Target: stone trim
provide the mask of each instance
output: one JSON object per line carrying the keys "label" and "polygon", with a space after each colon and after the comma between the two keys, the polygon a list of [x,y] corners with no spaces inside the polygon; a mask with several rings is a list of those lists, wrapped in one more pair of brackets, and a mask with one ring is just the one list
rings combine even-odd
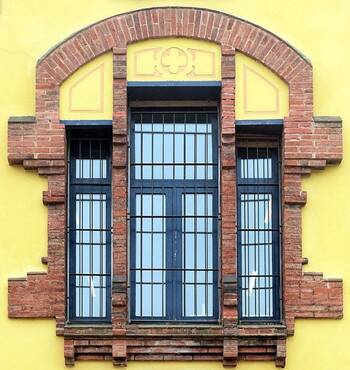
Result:
{"label": "stone trim", "polygon": [[332,125],[330,124],[335,124],[338,126],[330,126],[333,127],[342,127],[342,118],[339,116],[314,116],[314,122],[317,124],[327,124]]}
{"label": "stone trim", "polygon": [[8,118],[8,123],[35,123],[36,119],[35,116],[12,116]]}
{"label": "stone trim", "polygon": [[[125,365],[128,360],[221,360],[225,366],[235,366],[239,359],[258,360],[274,360],[277,366],[284,367],[286,352],[286,337],[293,334],[295,317],[317,317],[340,318],[342,314],[342,281],[326,279],[317,274],[303,273],[302,266],[307,261],[302,257],[301,240],[301,207],[306,203],[306,195],[301,186],[302,175],[310,173],[314,169],[322,169],[328,164],[339,163],[342,158],[342,129],[337,118],[321,119],[313,116],[312,67],[307,60],[283,40],[262,28],[230,15],[204,9],[168,7],[145,9],[115,16],[92,25],[80,31],[53,49],[38,62],[36,73],[36,116],[29,118],[10,118],[8,126],[8,159],[10,164],[20,164],[48,177],[48,191],[43,193],[43,202],[48,208],[48,242],[47,273],[29,274],[27,279],[9,279],[9,318],[30,317],[56,318],[56,333],[64,336],[66,365],[72,366],[75,360],[111,360],[116,366]],[[158,37],[187,37],[210,41],[220,44],[222,53],[221,131],[221,319],[217,326],[139,326],[128,323],[127,258],[127,169],[128,161],[126,55],[127,44]],[[65,315],[65,279],[66,197],[65,128],[59,121],[59,85],[82,65],[109,50],[113,50],[113,172],[112,176],[113,210],[113,261],[112,324],[106,327],[67,325]],[[239,326],[237,313],[236,252],[235,135],[235,77],[234,60],[236,49],[266,65],[289,85],[290,113],[285,119],[282,141],[283,173],[283,303],[284,320],[281,326]]]}

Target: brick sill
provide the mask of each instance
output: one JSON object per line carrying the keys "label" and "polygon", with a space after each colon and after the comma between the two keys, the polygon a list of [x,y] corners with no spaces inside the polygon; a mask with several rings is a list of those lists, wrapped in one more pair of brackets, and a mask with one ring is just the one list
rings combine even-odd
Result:
{"label": "brick sill", "polygon": [[287,337],[287,329],[286,325],[282,324],[272,323],[268,324],[266,323],[262,324],[258,324],[254,323],[255,324],[243,324],[245,325],[240,324],[237,326],[238,332],[238,337],[273,337]]}
{"label": "brick sill", "polygon": [[127,336],[132,337],[164,337],[162,338],[171,337],[222,337],[223,333],[223,326],[217,323],[213,324],[198,324],[196,325],[192,323],[185,326],[182,322],[180,325],[159,324],[150,323],[148,324],[143,323],[141,324],[135,324],[133,323],[126,326]]}
{"label": "brick sill", "polygon": [[155,328],[153,329],[162,328],[187,328],[191,329],[196,328],[202,329],[209,328],[218,328],[222,329],[223,328],[222,324],[217,323],[209,324],[203,323],[198,323],[194,324],[194,323],[185,324],[181,323],[182,324],[168,323],[167,324],[161,323],[133,323],[129,323],[127,327],[128,328]]}
{"label": "brick sill", "polygon": [[108,338],[113,336],[112,329],[112,324],[80,324],[67,323],[64,327],[64,337],[69,338],[74,337],[72,338],[83,337],[97,337]]}

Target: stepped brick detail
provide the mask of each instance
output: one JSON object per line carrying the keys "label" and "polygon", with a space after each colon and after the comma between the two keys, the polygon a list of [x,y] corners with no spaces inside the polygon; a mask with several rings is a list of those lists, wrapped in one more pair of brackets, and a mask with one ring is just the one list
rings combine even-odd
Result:
{"label": "stepped brick detail", "polygon": [[[48,191],[43,193],[43,202],[48,208],[48,256],[42,259],[48,267],[47,273],[29,273],[26,279],[9,279],[9,318],[56,318],[57,335],[64,336],[64,354],[67,366],[72,366],[76,360],[110,360],[117,366],[126,365],[128,360],[221,360],[225,366],[235,366],[238,360],[274,360],[278,367],[284,367],[286,355],[286,337],[293,334],[295,318],[341,318],[343,310],[342,281],[338,279],[325,279],[319,274],[303,273],[302,266],[306,260],[302,257],[301,238],[301,209],[307,199],[301,187],[302,175],[342,160],[342,135],[341,120],[336,117],[313,117],[312,65],[305,58],[283,40],[262,28],[233,16],[208,10],[192,8],[168,7],[147,9],[115,16],[92,25],[68,38],[38,61],[36,73],[36,117],[10,117],[8,133],[8,160],[11,165],[22,165],[27,169],[34,169],[48,178]],[[128,44],[142,40],[161,37],[186,37],[210,41],[220,44],[222,53],[221,127],[221,204],[222,208],[221,231],[221,319],[217,325],[199,326],[139,326],[128,322],[127,257],[127,142],[127,112],[126,49]],[[112,320],[111,325],[87,327],[67,324],[65,314],[66,195],[65,130],[59,119],[59,85],[81,66],[103,53],[112,50],[114,57],[113,172],[113,265]],[[283,322],[279,325],[239,325],[237,317],[235,164],[235,75],[234,60],[236,51],[242,52],[264,64],[289,84],[290,116],[285,117],[282,141],[283,163],[282,205],[283,209]]]}

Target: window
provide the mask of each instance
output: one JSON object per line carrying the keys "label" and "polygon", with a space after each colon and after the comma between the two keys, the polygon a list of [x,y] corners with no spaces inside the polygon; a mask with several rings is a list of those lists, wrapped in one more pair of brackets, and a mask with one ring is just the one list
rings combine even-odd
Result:
{"label": "window", "polygon": [[217,115],[216,110],[182,111],[134,111],[131,115],[131,141],[130,170],[131,181],[130,198],[131,202],[130,213],[131,247],[130,269],[131,291],[131,319],[136,320],[169,321],[218,320],[218,237],[217,233],[218,211],[218,138]]}
{"label": "window", "polygon": [[68,301],[69,321],[110,321],[111,289],[111,146],[110,133],[102,129],[96,130],[77,129],[69,132],[69,181],[68,244]]}
{"label": "window", "polygon": [[237,183],[238,241],[238,277],[239,299],[239,316],[241,321],[270,321],[279,320],[280,316],[280,195],[278,149],[276,145],[272,147],[268,145],[261,146],[262,142],[257,147],[257,143],[247,141],[238,146]]}

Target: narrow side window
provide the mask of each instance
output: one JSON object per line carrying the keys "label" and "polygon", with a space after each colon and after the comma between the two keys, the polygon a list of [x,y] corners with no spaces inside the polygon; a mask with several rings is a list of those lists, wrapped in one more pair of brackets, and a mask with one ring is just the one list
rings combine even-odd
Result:
{"label": "narrow side window", "polygon": [[277,144],[273,146],[269,143],[245,141],[242,145],[238,145],[237,154],[237,211],[238,233],[238,278],[239,300],[239,316],[241,321],[278,321],[280,317],[280,225],[280,188],[278,150]]}
{"label": "narrow side window", "polygon": [[111,193],[111,134],[102,130],[90,130],[78,129],[68,133],[69,147],[69,164],[68,193],[69,191],[67,240],[68,246],[68,281],[67,308],[69,320],[73,322],[95,321],[100,322],[110,321],[111,309]]}

